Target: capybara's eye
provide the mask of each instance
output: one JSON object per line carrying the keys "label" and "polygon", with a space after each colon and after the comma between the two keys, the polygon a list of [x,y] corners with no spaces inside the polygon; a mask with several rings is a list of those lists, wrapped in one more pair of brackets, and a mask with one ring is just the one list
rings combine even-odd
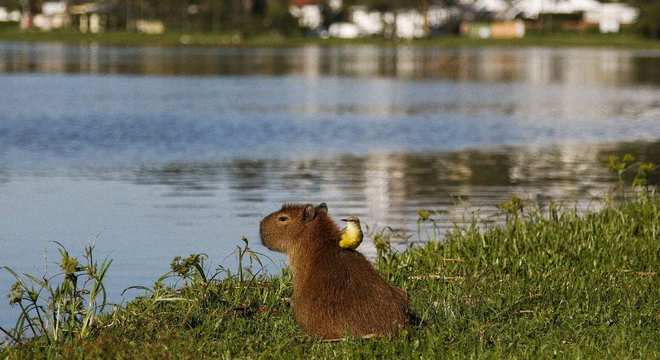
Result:
{"label": "capybara's eye", "polygon": [[280,222],[284,222],[288,220],[289,219],[288,216],[279,216],[278,219]]}

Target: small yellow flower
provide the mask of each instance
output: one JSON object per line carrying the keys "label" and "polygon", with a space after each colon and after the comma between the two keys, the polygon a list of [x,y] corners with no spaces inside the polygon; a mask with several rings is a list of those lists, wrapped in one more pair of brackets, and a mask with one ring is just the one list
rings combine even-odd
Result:
{"label": "small yellow flower", "polygon": [[419,220],[424,221],[428,220],[430,218],[431,214],[429,210],[427,210],[421,209],[423,210],[418,210],[417,215],[418,213]]}
{"label": "small yellow flower", "polygon": [[60,264],[60,267],[65,274],[68,275],[72,274],[79,270],[79,264],[78,260],[74,257],[69,256],[68,254],[64,254],[62,258],[62,260]]}
{"label": "small yellow flower", "polygon": [[9,296],[8,294],[10,304],[12,305],[20,303],[22,299],[24,293],[24,289],[21,283],[17,281],[11,286]]}

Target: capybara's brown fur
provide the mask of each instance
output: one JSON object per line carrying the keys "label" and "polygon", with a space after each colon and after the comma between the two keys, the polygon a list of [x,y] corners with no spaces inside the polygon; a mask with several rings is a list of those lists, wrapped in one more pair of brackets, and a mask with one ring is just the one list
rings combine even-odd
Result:
{"label": "capybara's brown fur", "polygon": [[344,336],[391,335],[408,325],[411,312],[408,300],[404,291],[388,284],[379,274],[362,254],[353,250],[339,248],[340,230],[327,213],[327,208],[324,203],[316,207],[308,205],[285,205],[279,210],[265,217],[260,223],[260,233],[263,244],[272,250],[286,253],[293,276],[293,291],[292,304],[296,321],[307,333],[327,339],[340,338]]}

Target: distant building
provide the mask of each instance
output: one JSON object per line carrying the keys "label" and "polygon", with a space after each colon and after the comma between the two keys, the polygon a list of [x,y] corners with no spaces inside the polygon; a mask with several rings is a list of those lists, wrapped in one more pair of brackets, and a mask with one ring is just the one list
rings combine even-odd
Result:
{"label": "distant building", "polygon": [[21,20],[23,28],[34,27],[44,31],[48,31],[68,27],[77,27],[81,32],[85,33],[89,32],[94,33],[105,31],[111,12],[116,4],[112,2],[95,2],[47,1],[42,4],[41,12],[33,15],[29,14],[25,14]]}
{"label": "distant building", "polygon": [[425,18],[423,14],[417,10],[404,10],[397,12],[395,20],[396,22],[396,36],[399,38],[408,39],[421,38],[427,35],[427,32],[425,26]]}
{"label": "distant building", "polygon": [[294,0],[290,2],[289,10],[290,14],[298,20],[298,23],[301,27],[313,30],[319,29],[323,23],[323,18],[321,10],[321,2],[318,0]]}
{"label": "distant building", "polygon": [[513,6],[513,12],[516,16],[531,19],[539,19],[542,15],[547,14],[569,15],[570,14],[576,15],[578,19],[576,24],[567,24],[566,28],[585,29],[596,25],[602,33],[619,32],[621,25],[629,25],[635,22],[639,14],[638,9],[629,5],[621,3],[602,3],[596,0],[565,0],[561,1],[549,0],[524,0],[517,3]]}
{"label": "distant building", "polygon": [[[421,38],[434,33],[459,31],[464,35],[482,38],[519,38],[524,36],[527,30],[552,28],[581,31],[590,28],[596,27],[602,32],[618,32],[622,25],[628,25],[635,22],[639,13],[636,8],[622,3],[602,3],[596,0],[458,0],[454,6],[430,5],[425,13],[416,8],[402,9],[392,12],[383,12],[370,9],[366,6],[353,6],[348,9],[348,22],[340,22],[333,24],[325,32],[323,15],[322,0],[291,0],[290,13],[297,18],[300,26],[312,30],[321,30],[320,34],[344,38],[380,35],[405,39]],[[336,12],[341,8],[342,0],[332,0],[327,3],[329,8]]]}
{"label": "distant building", "polygon": [[396,13],[396,36],[400,38],[407,39],[422,38],[431,35],[432,32],[441,28],[451,21],[455,17],[457,16],[456,12],[461,12],[456,8],[452,7],[434,6],[430,6],[425,13],[415,9],[402,10]]}
{"label": "distant building", "polygon": [[139,32],[149,34],[161,34],[165,32],[166,28],[164,23],[160,20],[139,19],[135,21],[135,29]]}
{"label": "distant building", "polygon": [[338,38],[347,39],[352,39],[360,37],[360,28],[356,25],[352,23],[344,22],[337,22],[339,23],[334,23],[330,26],[328,30],[329,36]]}
{"label": "distant building", "polygon": [[21,14],[19,10],[10,11],[6,8],[4,7],[0,7],[0,22],[19,22],[21,18]]}
{"label": "distant building", "polygon": [[602,5],[599,1],[595,0],[522,0],[514,3],[512,7],[513,13],[517,16],[530,19],[535,19],[544,14],[573,14],[582,13],[599,9]]}
{"label": "distant building", "polygon": [[[351,38],[380,35],[393,36],[406,39],[420,38],[429,35],[430,29],[437,28],[446,23],[453,14],[454,9],[440,6],[430,6],[425,15],[417,9],[402,9],[395,12],[383,12],[370,9],[366,6],[353,6],[348,9],[348,22],[338,22],[330,25],[327,32],[321,32],[332,37]],[[298,21],[299,25],[310,30],[322,30],[324,19],[320,0],[291,0],[289,11]],[[331,11],[338,12],[342,4],[342,0],[330,0],[327,4]]]}
{"label": "distant building", "polygon": [[360,6],[351,8],[351,21],[358,26],[362,35],[381,35],[391,29],[395,32],[396,37],[406,39],[411,39],[424,37],[429,35],[429,29],[439,27],[449,19],[451,13],[448,9],[436,6],[430,7],[427,12],[425,17],[423,13],[415,9],[400,10],[395,13],[389,12],[370,11],[365,7]]}
{"label": "distant building", "polygon": [[384,29],[383,13],[378,11],[368,10],[366,6],[356,6],[350,8],[352,23],[358,27],[360,33],[367,36],[374,35],[378,35],[383,33]]}
{"label": "distant building", "polygon": [[597,9],[584,12],[584,20],[588,23],[597,24],[601,33],[615,33],[619,32],[622,25],[630,25],[636,22],[639,15],[639,11],[638,9],[628,5],[620,3],[604,3]]}
{"label": "distant building", "polygon": [[523,21],[519,20],[515,20],[513,21],[497,21],[489,23],[477,23],[463,22],[460,29],[462,34],[469,37],[486,39],[490,38],[497,39],[511,39],[524,37],[525,33],[525,25]]}
{"label": "distant building", "polygon": [[504,0],[460,0],[459,3],[463,6],[470,10],[470,12],[481,15],[481,17],[489,17],[493,19],[509,19],[509,16],[505,13],[512,7]]}
{"label": "distant building", "polygon": [[47,1],[42,4],[42,15],[47,16],[58,16],[67,14],[67,1]]}
{"label": "distant building", "polygon": [[32,19],[32,25],[37,28],[44,31],[49,31],[54,29],[58,29],[69,26],[71,20],[67,10],[67,1],[47,1],[42,4],[41,13],[35,15]]}
{"label": "distant building", "polygon": [[452,7],[436,6],[430,6],[427,11],[427,19],[428,25],[430,29],[438,29],[445,25],[451,21],[452,17],[456,16],[460,14],[460,10],[456,8]]}
{"label": "distant building", "polygon": [[461,5],[470,7],[475,12],[488,15],[494,20],[506,20],[523,19],[541,22],[544,17],[551,15],[558,15],[559,26],[565,30],[583,30],[590,27],[597,26],[601,32],[619,32],[621,25],[628,25],[635,22],[639,13],[637,9],[624,3],[602,3],[596,0],[520,0],[511,2],[503,0],[460,0]]}
{"label": "distant building", "polygon": [[328,0],[327,4],[331,10],[336,12],[341,10],[343,6],[343,0]]}
{"label": "distant building", "polygon": [[69,12],[72,18],[72,22],[78,26],[80,32],[85,33],[98,33],[106,30],[110,14],[114,7],[108,3],[105,4],[101,3],[89,2],[71,6]]}

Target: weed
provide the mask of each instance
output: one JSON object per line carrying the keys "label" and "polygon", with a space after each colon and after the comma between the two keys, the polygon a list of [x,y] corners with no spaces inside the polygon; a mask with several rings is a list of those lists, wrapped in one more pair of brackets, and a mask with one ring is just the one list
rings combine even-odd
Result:
{"label": "weed", "polygon": [[100,264],[94,259],[93,246],[85,246],[82,265],[76,257],[71,256],[63,245],[56,242],[60,256],[59,267],[62,271],[52,276],[45,275],[41,278],[28,274],[20,275],[9,267],[2,267],[16,279],[10,290],[9,299],[10,304],[21,308],[15,327],[11,330],[1,329],[14,343],[21,343],[32,337],[51,343],[73,338],[86,338],[91,335],[96,321],[108,304],[106,291],[103,282],[112,261],[105,258]]}
{"label": "weed", "polygon": [[642,190],[644,194],[648,194],[650,190],[648,183],[648,177],[655,171],[657,167],[654,163],[648,162],[636,162],[635,157],[631,154],[627,153],[621,157],[614,155],[610,155],[608,158],[607,166],[609,170],[617,175],[618,180],[617,187],[621,197],[624,201],[626,197],[626,191],[625,187],[626,183],[630,183],[633,189]]}
{"label": "weed", "polygon": [[[417,211],[418,218],[416,222],[417,226],[417,235],[418,241],[433,241],[438,239],[439,229],[437,216],[449,214],[447,210],[435,210],[423,209]],[[428,233],[427,229],[423,229],[423,224],[431,224],[432,234]],[[422,233],[425,233],[426,237],[425,239],[421,239]]]}

